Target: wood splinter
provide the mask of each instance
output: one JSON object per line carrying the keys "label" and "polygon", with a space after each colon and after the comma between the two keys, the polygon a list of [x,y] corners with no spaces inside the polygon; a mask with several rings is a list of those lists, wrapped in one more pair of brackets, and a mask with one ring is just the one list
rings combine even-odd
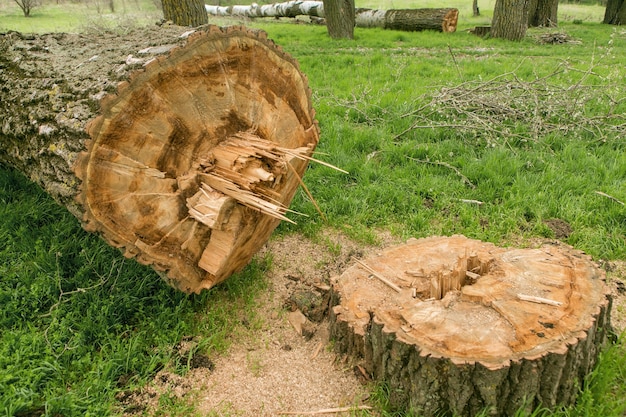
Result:
{"label": "wood splinter", "polygon": [[555,306],[559,306],[564,305],[562,304],[564,303],[553,300],[545,298],[534,296],[527,295],[523,294],[517,294],[517,298],[520,300],[525,301],[541,304],[545,304]]}

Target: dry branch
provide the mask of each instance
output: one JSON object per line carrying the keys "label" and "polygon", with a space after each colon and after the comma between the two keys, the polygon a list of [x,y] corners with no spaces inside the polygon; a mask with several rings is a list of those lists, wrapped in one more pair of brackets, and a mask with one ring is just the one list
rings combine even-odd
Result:
{"label": "dry branch", "polygon": [[372,407],[364,405],[359,406],[351,406],[332,408],[324,409],[313,411],[289,412],[279,412],[278,415],[311,415],[334,414],[359,411],[362,410],[371,410]]}
{"label": "dry branch", "polygon": [[[473,189],[477,187],[464,175],[462,173],[459,169],[445,162],[439,161],[422,160],[406,156],[407,158],[413,161],[433,165],[442,166],[452,170],[461,178],[464,183],[465,183]],[[470,201],[465,201],[468,202]]]}
{"label": "dry branch", "polygon": [[[467,81],[451,87],[444,87],[433,93],[425,94],[414,101],[419,104],[414,110],[400,117],[412,119],[410,126],[395,136],[396,140],[415,130],[439,128],[456,130],[473,136],[485,141],[490,146],[516,141],[520,142],[535,141],[551,134],[566,135],[571,138],[581,138],[590,137],[599,141],[613,141],[626,136],[626,114],[620,110],[625,98],[620,90],[599,88],[589,77],[599,77],[594,71],[596,63],[592,62],[576,84],[568,86],[560,85],[556,78],[565,71],[580,71],[565,64],[561,65],[548,75],[530,80],[521,79],[514,71],[502,74],[485,81]],[[599,113],[597,106],[605,106]]]}
{"label": "dry branch", "polygon": [[618,199],[610,195],[600,191],[595,191],[595,193],[601,196],[608,198],[617,203],[623,206],[625,206],[626,204]]}

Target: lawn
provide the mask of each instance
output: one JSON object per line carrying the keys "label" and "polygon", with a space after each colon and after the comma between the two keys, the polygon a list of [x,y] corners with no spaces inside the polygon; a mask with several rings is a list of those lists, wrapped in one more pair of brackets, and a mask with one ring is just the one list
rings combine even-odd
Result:
{"label": "lawn", "polygon": [[[296,225],[282,223],[276,235],[299,234],[312,238],[331,228],[363,243],[376,243],[382,229],[399,238],[460,234],[502,245],[526,245],[537,239],[557,237],[549,222],[556,219],[569,225],[571,232],[559,239],[604,261],[626,261],[626,90],[626,29],[599,24],[605,10],[598,5],[561,4],[559,29],[532,29],[524,40],[516,43],[475,37],[464,29],[488,23],[494,1],[480,2],[482,17],[472,17],[469,1],[428,2],[419,7],[459,7],[461,14],[456,34],[398,32],[356,28],[354,41],[329,39],[323,26],[257,20],[243,22],[263,30],[297,60],[309,80],[321,131],[320,158],[350,173],[346,174],[312,163],[304,179],[328,221],[323,221],[303,191],[297,194],[291,208],[310,217],[295,217]],[[198,296],[186,296],[167,287],[155,272],[126,259],[99,239],[81,230],[78,221],[31,183],[6,166],[0,172],[0,413],[7,415],[114,415],[120,411],[115,394],[144,385],[162,368],[184,375],[190,364],[176,349],[183,340],[203,340],[194,349],[206,355],[220,355],[236,337],[241,310],[254,317],[256,296],[266,289],[265,273],[271,266],[271,259],[256,258],[249,267],[220,286]],[[47,3],[33,11],[32,18],[23,18],[15,4],[5,0],[0,5],[0,31],[15,30],[26,32],[120,30],[131,25],[151,24],[161,17],[152,2],[118,2],[113,13],[105,3]],[[608,347],[575,406],[552,413],[537,411],[536,415],[623,416],[626,387],[623,343]],[[406,0],[357,1],[357,6],[381,8],[418,7]],[[556,32],[568,35],[570,43],[542,44],[541,37]],[[390,415],[382,400],[376,405],[383,415]],[[227,24],[238,20],[211,19],[214,24]],[[161,413],[173,412],[175,406],[164,404]]]}

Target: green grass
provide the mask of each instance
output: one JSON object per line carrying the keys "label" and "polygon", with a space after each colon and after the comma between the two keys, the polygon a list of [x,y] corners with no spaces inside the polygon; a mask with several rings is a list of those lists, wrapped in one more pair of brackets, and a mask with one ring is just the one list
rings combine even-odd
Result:
{"label": "green grass", "polygon": [[[517,43],[477,38],[461,30],[453,34],[400,32],[356,28],[354,41],[329,40],[324,27],[257,21],[245,23],[262,29],[297,60],[309,78],[321,131],[320,158],[349,171],[347,175],[313,163],[304,179],[329,221],[324,223],[302,191],[298,193],[291,207],[311,217],[297,219],[298,225],[281,224],[277,233],[299,232],[318,239],[323,228],[334,227],[363,242],[376,242],[376,230],[386,229],[401,237],[461,234],[504,245],[522,245],[536,238],[555,237],[543,220],[558,218],[572,225],[573,232],[565,241],[599,259],[626,260],[626,207],[595,192],[600,191],[626,202],[626,141],[624,131],[610,127],[624,122],[626,37],[622,29],[599,24],[603,14],[601,6],[560,5],[561,30],[582,43],[541,46],[535,38],[547,30],[531,30],[524,41]],[[78,222],[22,177],[5,167],[0,176],[0,415],[39,412],[49,415],[106,415],[120,412],[114,398],[117,392],[143,386],[159,369],[168,368],[184,374],[187,362],[176,355],[176,345],[184,338],[202,338],[201,353],[216,354],[223,351],[233,336],[232,330],[243,311],[253,312],[255,295],[264,288],[263,274],[270,260],[256,260],[245,271],[205,294],[187,297],[169,288],[149,269],[127,260],[100,240],[80,230]],[[526,116],[540,108],[545,121],[570,129],[536,135],[537,120],[504,118],[485,128],[472,128],[472,118],[443,106],[438,94],[465,86],[494,83],[504,79],[508,85],[539,85],[554,97],[534,107],[524,96],[514,102]],[[46,5],[34,10],[32,18],[24,19],[14,4],[0,4],[0,29],[42,32],[58,30],[77,31],[91,27],[117,28],[154,21],[160,16],[152,3],[119,3],[114,14],[79,4]],[[626,350],[622,342],[607,349],[575,406],[551,413],[538,410],[533,415],[576,416],[620,416],[624,410]],[[443,5],[461,8],[460,29],[488,22],[490,2],[480,2],[483,17],[470,17],[469,2],[449,2]],[[412,3],[377,1],[356,5],[380,8],[415,7]],[[163,397],[163,410],[190,410],[172,396]],[[616,115],[592,130],[583,121],[605,116],[611,111]],[[461,128],[440,127],[406,130],[416,123],[465,125]],[[383,386],[375,396],[384,415],[395,415],[386,405]],[[502,102],[501,90],[481,95]],[[442,7],[441,2],[426,1],[420,7]],[[471,114],[487,118],[477,107]],[[480,207],[460,200],[479,200]],[[575,99],[580,105],[567,107]],[[212,19],[218,24],[231,21]]]}
{"label": "green grass", "polygon": [[187,371],[187,360],[178,356],[175,347],[183,338],[202,337],[198,353],[213,355],[224,351],[243,311],[251,310],[254,295],[264,286],[263,274],[266,263],[262,260],[255,261],[242,273],[216,289],[198,296],[187,296],[170,288],[150,269],[126,260],[97,237],[84,233],[75,219],[19,174],[3,168],[0,178],[0,359],[0,415],[57,415],[69,416],[106,415],[114,411],[114,393],[145,384],[158,370],[166,368],[179,373]]}

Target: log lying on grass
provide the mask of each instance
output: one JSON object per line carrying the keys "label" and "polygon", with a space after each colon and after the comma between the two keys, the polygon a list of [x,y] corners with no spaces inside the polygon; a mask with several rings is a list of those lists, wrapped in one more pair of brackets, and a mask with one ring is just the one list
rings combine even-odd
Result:
{"label": "log lying on grass", "polygon": [[[443,32],[456,32],[458,17],[458,9],[450,8],[397,9],[387,10],[380,10],[357,8],[355,12],[356,26],[365,28],[376,27],[387,29],[410,31],[433,30]],[[207,5],[205,7],[210,15],[223,16],[268,17],[295,17],[301,15],[324,18],[324,12],[323,1],[289,1],[285,2],[262,5],[255,4],[249,5],[219,6]]]}
{"label": "log lying on grass", "polygon": [[505,249],[461,236],[415,239],[357,263],[334,280],[331,332],[338,350],[362,359],[365,370],[376,379],[389,384],[391,402],[397,406],[412,407],[424,416],[444,415],[473,416],[487,408],[488,415],[513,416],[519,408],[533,409],[538,406],[553,408],[558,404],[571,405],[581,387],[582,380],[592,369],[610,328],[610,304],[602,273],[586,255],[569,247],[549,244],[537,249]]}
{"label": "log lying on grass", "polygon": [[238,27],[208,27],[184,33],[187,29],[173,27],[136,30],[123,36],[106,33],[73,35],[59,34],[26,37],[15,32],[0,36],[0,162],[13,166],[35,181],[83,222],[85,230],[100,233],[111,244],[122,249],[126,255],[163,272],[170,284],[186,292],[198,292],[223,280],[247,264],[284,216],[319,138],[306,79],[295,61],[259,31]]}

